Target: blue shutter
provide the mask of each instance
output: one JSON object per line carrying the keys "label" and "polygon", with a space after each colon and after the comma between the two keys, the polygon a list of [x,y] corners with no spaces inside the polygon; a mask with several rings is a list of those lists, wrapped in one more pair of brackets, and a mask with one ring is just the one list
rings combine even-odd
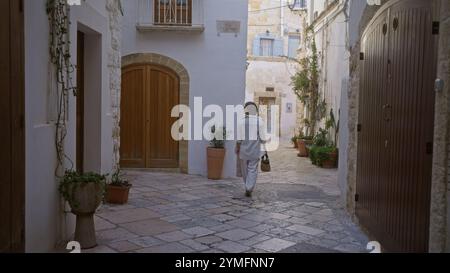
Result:
{"label": "blue shutter", "polygon": [[284,56],[284,43],[282,38],[278,38],[274,40],[274,56]]}
{"label": "blue shutter", "polygon": [[253,42],[253,53],[252,51],[253,56],[259,56],[260,54],[260,37],[258,36],[256,36]]}

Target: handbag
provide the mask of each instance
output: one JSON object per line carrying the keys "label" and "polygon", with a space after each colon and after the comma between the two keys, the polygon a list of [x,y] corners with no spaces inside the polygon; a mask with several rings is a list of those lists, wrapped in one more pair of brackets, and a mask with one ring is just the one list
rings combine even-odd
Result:
{"label": "handbag", "polygon": [[270,172],[271,170],[271,166],[269,157],[267,153],[266,153],[262,156],[261,161],[261,171],[264,172]]}
{"label": "handbag", "polygon": [[[261,171],[264,172],[271,172],[271,166],[269,157],[267,152],[265,152],[261,159]],[[259,132],[259,115],[258,117],[257,126],[258,126],[257,130],[258,140],[262,141],[261,140]],[[268,151],[267,150],[266,147],[264,150]]]}

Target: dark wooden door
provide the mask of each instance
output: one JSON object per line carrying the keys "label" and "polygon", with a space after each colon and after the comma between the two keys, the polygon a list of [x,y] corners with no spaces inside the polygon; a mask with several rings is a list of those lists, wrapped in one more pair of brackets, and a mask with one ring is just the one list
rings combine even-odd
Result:
{"label": "dark wooden door", "polygon": [[361,77],[358,148],[357,191],[357,214],[361,224],[389,251],[398,252],[426,252],[428,248],[429,218],[434,120],[434,81],[436,74],[437,35],[433,33],[433,1],[410,0],[390,1],[380,10],[364,33],[362,46],[363,56]]}
{"label": "dark wooden door", "polygon": [[11,0],[1,0],[0,5],[0,119],[0,212],[1,217],[0,232],[0,252],[23,252],[25,247],[24,233],[25,187],[25,138],[24,105],[24,41],[23,8],[21,1]]}
{"label": "dark wooden door", "polygon": [[76,116],[76,170],[81,173],[84,169],[84,90],[84,70],[85,44],[85,35],[81,32],[77,32],[77,77]]}
{"label": "dark wooden door", "polygon": [[171,129],[176,119],[171,117],[171,111],[173,107],[179,104],[179,80],[175,73],[164,67],[148,65],[137,65],[128,67],[123,70],[122,85],[121,114],[121,166],[127,168],[175,168],[179,167],[179,144],[171,137]]}

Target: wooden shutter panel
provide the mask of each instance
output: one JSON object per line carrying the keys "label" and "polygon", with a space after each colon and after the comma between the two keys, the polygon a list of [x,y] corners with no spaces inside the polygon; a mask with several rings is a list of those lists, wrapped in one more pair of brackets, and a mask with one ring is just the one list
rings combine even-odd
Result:
{"label": "wooden shutter panel", "polygon": [[274,40],[274,56],[284,56],[284,43],[282,38],[278,38]]}
{"label": "wooden shutter panel", "polygon": [[256,36],[254,39],[253,44],[253,56],[260,56],[260,36]]}

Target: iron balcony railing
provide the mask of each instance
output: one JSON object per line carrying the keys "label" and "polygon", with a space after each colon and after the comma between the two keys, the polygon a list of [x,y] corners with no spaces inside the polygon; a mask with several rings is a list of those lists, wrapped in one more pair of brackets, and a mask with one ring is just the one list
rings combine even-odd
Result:
{"label": "iron balcony railing", "polygon": [[203,7],[203,0],[139,0],[139,19],[138,26],[145,27],[171,27],[203,27],[204,22],[203,21],[204,14]]}

